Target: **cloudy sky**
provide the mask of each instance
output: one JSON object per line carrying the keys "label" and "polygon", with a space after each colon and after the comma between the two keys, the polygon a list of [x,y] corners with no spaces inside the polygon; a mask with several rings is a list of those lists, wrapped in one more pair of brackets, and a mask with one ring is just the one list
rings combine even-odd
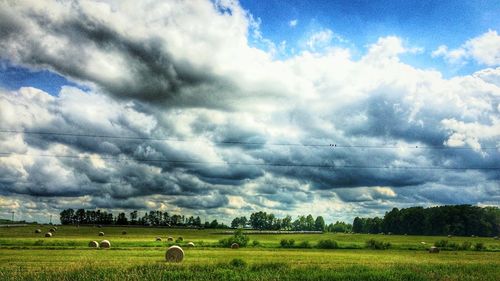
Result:
{"label": "cloudy sky", "polygon": [[328,222],[382,214],[394,207],[454,204],[500,205],[500,3],[496,1],[229,1],[1,1],[0,6],[0,217],[8,218],[12,210],[19,219],[45,221],[65,208],[97,208],[121,211],[158,209],[230,221],[233,217],[261,210],[295,216],[301,214],[323,215]]}

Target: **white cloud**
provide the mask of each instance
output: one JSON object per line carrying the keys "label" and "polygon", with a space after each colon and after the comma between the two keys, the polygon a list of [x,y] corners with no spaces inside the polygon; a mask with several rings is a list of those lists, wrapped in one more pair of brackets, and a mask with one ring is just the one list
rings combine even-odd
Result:
{"label": "white cloud", "polygon": [[[14,156],[1,158],[0,174],[15,178],[20,177],[29,183],[0,183],[2,190],[29,202],[23,195],[55,197],[55,203],[38,207],[52,213],[57,206],[104,206],[111,208],[143,208],[159,206],[209,214],[246,213],[261,209],[284,213],[302,214],[316,206],[323,212],[347,210],[352,214],[379,212],[396,205],[418,203],[421,197],[406,193],[403,203],[399,188],[414,187],[455,189],[454,171],[367,169],[319,169],[249,166],[231,164],[181,165],[139,161],[144,158],[189,160],[223,163],[309,163],[342,166],[466,166],[472,163],[481,167],[490,167],[498,152],[481,148],[498,145],[499,89],[496,69],[487,69],[474,74],[446,79],[437,71],[419,69],[398,60],[402,54],[420,52],[418,48],[409,47],[397,36],[381,37],[368,47],[361,59],[352,59],[349,49],[331,47],[333,40],[344,40],[329,29],[320,30],[309,38],[306,45],[310,50],[285,59],[274,58],[270,47],[267,52],[249,45],[249,38],[263,39],[256,21],[235,2],[192,1],[152,3],[146,10],[142,1],[120,1],[113,4],[82,2],[77,16],[71,6],[59,1],[32,2],[9,4],[2,2],[0,10],[24,20],[9,22],[9,27],[19,29],[0,40],[0,56],[10,58],[16,63],[35,68],[45,68],[93,86],[88,93],[68,86],[56,97],[34,88],[0,92],[0,116],[3,128],[139,137],[136,141],[110,139],[0,134],[0,151],[81,155],[81,159],[58,159]],[[328,149],[312,147],[272,145],[279,143],[328,143],[383,146],[397,144],[401,149]],[[476,170],[473,177],[462,179],[461,186],[493,185],[498,176]],[[450,158],[445,150],[410,149],[416,146],[436,146],[470,147],[476,151],[458,150]],[[193,140],[188,142],[152,141],[139,139],[148,137]],[[128,161],[113,161],[103,156],[122,157]],[[490,61],[484,53],[475,52],[475,56]],[[486,201],[487,194],[477,194],[477,200]],[[198,202],[211,210],[196,210]],[[52,179],[48,187],[38,185],[47,179]],[[208,201],[189,200],[201,195]],[[444,46],[437,55],[449,54]],[[244,141],[254,145],[237,144],[230,141]],[[100,33],[93,34],[92,22]],[[349,198],[363,203],[351,203]]]}
{"label": "white cloud", "polygon": [[297,26],[298,22],[298,20],[296,19],[292,19],[294,20],[289,21],[289,25],[290,27],[294,27]]}
{"label": "white cloud", "polygon": [[469,60],[473,60],[480,64],[491,66],[496,66],[500,64],[500,36],[498,35],[496,30],[489,30],[489,31],[477,37],[470,39],[458,48],[449,50],[446,45],[440,45],[436,50],[432,52],[432,57],[443,57],[448,63],[455,64],[464,64]]}

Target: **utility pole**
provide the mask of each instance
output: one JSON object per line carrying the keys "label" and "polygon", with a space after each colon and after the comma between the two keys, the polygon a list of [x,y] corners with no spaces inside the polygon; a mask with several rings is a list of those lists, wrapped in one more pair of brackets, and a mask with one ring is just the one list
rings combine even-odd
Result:
{"label": "utility pole", "polygon": [[12,223],[14,223],[14,216],[15,212],[14,211],[10,212],[12,213]]}
{"label": "utility pole", "polygon": [[52,213],[50,216],[50,222],[48,223],[52,224]]}

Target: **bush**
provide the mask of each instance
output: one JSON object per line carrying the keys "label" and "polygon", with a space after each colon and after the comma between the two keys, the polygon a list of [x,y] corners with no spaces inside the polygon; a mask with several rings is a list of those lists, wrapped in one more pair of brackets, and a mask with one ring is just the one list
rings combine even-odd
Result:
{"label": "bush", "polygon": [[367,241],[366,240],[365,244],[367,248],[369,248],[377,250],[383,250],[387,249],[391,247],[391,243],[387,242],[378,241],[374,239],[371,239]]}
{"label": "bush", "polygon": [[468,241],[464,241],[460,247],[460,250],[470,250],[472,246],[472,243]]}
{"label": "bush", "polygon": [[239,230],[236,230],[233,236],[225,239],[221,239],[219,242],[220,245],[225,247],[229,247],[234,243],[238,244],[241,247],[246,247],[250,239],[247,235],[245,235],[241,229],[237,229]]}
{"label": "bush", "polygon": [[284,248],[292,248],[294,246],[295,242],[293,239],[288,240],[284,239],[283,238],[280,242],[281,247]]}
{"label": "bush", "polygon": [[484,244],[485,243],[480,242],[476,242],[478,243],[475,243],[474,248],[474,250],[479,251],[485,250],[486,248]]}
{"label": "bush", "polygon": [[234,258],[236,259],[232,259],[229,264],[233,267],[238,268],[243,268],[247,266],[247,263],[243,260],[239,258]]}
{"label": "bush", "polygon": [[318,248],[325,249],[337,249],[338,247],[338,243],[336,241],[329,239],[325,240],[320,240],[317,245]]}
{"label": "bush", "polygon": [[438,240],[440,241],[436,241],[434,244],[434,246],[438,247],[439,248],[446,248],[448,245],[448,240]]}
{"label": "bush", "polygon": [[310,241],[303,241],[296,247],[301,248],[312,248],[312,245],[308,242]]}
{"label": "bush", "polygon": [[260,242],[257,240],[253,240],[252,243],[253,246],[255,247],[260,245]]}

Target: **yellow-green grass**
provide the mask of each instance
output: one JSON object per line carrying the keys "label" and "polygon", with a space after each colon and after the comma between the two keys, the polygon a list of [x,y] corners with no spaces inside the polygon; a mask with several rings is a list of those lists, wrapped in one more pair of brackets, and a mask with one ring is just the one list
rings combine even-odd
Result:
{"label": "yellow-green grass", "polygon": [[[416,236],[341,234],[322,234],[250,235],[250,241],[257,240],[264,246],[241,248],[237,250],[216,247],[217,241],[228,235],[213,233],[221,231],[207,230],[157,228],[84,227],[59,226],[53,238],[44,238],[43,233],[49,226],[0,228],[0,280],[226,280],[450,280],[497,280],[500,275],[500,242],[491,238]],[[182,236],[185,243],[193,241],[198,247],[185,249],[185,260],[179,264],[166,264],[164,256],[169,243],[154,241],[157,236],[164,238],[171,236],[175,238]],[[445,239],[458,243],[466,241],[485,243],[488,251],[443,251],[438,254],[429,254],[425,249],[436,241]],[[293,239],[298,242],[307,241],[314,245],[321,239],[335,239],[344,249],[323,250],[319,249],[285,249],[278,247],[281,239]],[[372,238],[395,245],[389,250],[378,251],[363,248],[365,241]],[[93,249],[86,246],[90,240],[110,239],[113,249]],[[42,234],[34,234],[35,228],[42,228]],[[354,245],[359,249],[345,249],[350,245]],[[105,233],[104,237],[97,236],[100,231]],[[127,231],[127,235],[122,235],[123,230]],[[427,246],[420,244],[426,241]]]}

